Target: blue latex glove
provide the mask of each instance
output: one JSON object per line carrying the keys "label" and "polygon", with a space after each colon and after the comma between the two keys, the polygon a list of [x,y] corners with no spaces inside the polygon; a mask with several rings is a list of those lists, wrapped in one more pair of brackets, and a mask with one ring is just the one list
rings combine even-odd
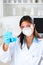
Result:
{"label": "blue latex glove", "polygon": [[8,44],[10,43],[10,39],[12,35],[12,32],[6,32],[4,36],[4,41],[7,45]]}
{"label": "blue latex glove", "polygon": [[6,32],[4,36],[4,38],[8,39],[12,37],[12,32]]}
{"label": "blue latex glove", "polygon": [[4,40],[5,44],[10,44],[12,42],[16,42],[17,39],[14,37],[13,39],[12,34],[12,32],[6,32],[4,36]]}

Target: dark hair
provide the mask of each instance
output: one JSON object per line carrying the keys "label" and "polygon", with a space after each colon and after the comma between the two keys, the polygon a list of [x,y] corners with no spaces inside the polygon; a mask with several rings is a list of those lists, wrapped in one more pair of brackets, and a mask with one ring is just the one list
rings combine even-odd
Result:
{"label": "dark hair", "polygon": [[22,22],[26,21],[32,23],[33,23],[32,20],[32,18],[31,17],[27,15],[28,16],[23,16],[20,21],[20,24],[19,24],[21,27]]}
{"label": "dark hair", "polygon": [[[23,16],[20,21],[20,24],[19,24],[21,27],[22,22],[26,21],[34,24],[34,22],[33,22],[31,17],[27,15],[25,16]],[[22,48],[23,42],[25,36],[21,31],[21,34],[17,37],[20,37],[21,48]],[[39,38],[40,38],[39,34],[38,33],[34,27],[34,35]]]}

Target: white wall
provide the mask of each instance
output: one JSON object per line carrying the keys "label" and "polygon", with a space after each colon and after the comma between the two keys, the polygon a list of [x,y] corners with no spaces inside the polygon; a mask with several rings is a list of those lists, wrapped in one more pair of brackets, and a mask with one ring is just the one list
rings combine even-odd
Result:
{"label": "white wall", "polygon": [[3,27],[3,29],[1,26],[1,31],[3,31],[3,33],[0,32],[1,33],[0,37],[2,35],[7,31],[12,31],[14,36],[15,36],[19,35],[20,31],[19,22],[21,18],[20,16],[9,16],[11,17],[6,17],[0,18],[0,22]]}
{"label": "white wall", "polygon": [[3,15],[3,0],[0,0],[0,17],[4,16]]}

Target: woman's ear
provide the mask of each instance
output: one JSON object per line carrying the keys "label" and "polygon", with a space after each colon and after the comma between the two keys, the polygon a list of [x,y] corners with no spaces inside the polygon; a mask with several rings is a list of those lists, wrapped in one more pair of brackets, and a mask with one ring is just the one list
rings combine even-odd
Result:
{"label": "woman's ear", "polygon": [[33,24],[32,23],[31,28],[35,28],[35,24]]}
{"label": "woman's ear", "polygon": [[34,27],[35,29],[35,25],[34,23]]}

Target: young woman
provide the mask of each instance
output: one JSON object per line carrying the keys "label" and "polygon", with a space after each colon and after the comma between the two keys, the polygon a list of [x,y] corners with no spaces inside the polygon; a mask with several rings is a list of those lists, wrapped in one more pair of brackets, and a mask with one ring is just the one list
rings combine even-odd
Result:
{"label": "young woman", "polygon": [[[11,44],[9,42],[9,45],[5,44],[7,43],[3,44],[2,48],[3,46],[2,50],[3,50],[5,54],[4,59],[2,59],[4,63],[5,62],[6,62],[10,60],[11,60],[11,65],[43,65],[43,41],[42,41],[37,38],[41,38],[40,37],[35,28],[35,25],[30,16],[23,16],[20,21],[21,34],[19,35],[17,41],[16,42]],[[5,60],[6,58],[6,61]]]}

